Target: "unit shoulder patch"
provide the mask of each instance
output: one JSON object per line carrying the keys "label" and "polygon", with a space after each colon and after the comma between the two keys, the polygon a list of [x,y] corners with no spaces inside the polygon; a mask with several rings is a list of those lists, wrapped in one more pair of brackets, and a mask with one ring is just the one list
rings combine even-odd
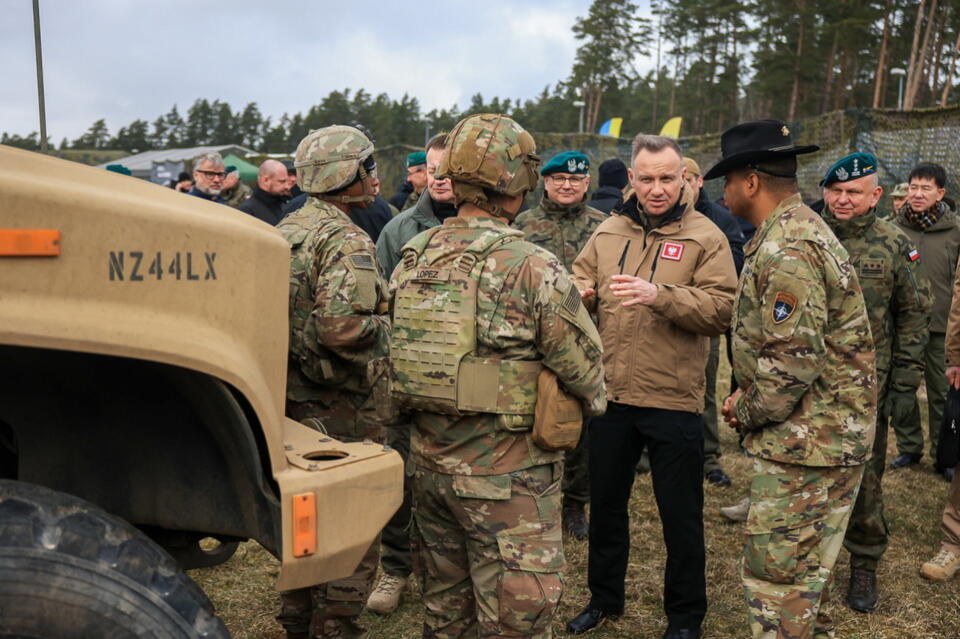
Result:
{"label": "unit shoulder patch", "polygon": [[796,308],[798,300],[796,296],[785,291],[779,291],[776,295],[772,309],[773,321],[774,324],[780,324],[790,318]]}

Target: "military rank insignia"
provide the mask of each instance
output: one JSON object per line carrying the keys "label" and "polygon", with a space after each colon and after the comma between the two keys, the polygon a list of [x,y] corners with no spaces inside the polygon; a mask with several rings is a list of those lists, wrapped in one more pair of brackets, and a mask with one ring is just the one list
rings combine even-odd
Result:
{"label": "military rank insignia", "polygon": [[684,248],[684,244],[676,242],[667,241],[663,243],[661,250],[660,258],[668,260],[681,261]]}
{"label": "military rank insignia", "polygon": [[774,324],[780,324],[787,320],[793,313],[797,304],[797,296],[780,290],[776,295],[772,311]]}

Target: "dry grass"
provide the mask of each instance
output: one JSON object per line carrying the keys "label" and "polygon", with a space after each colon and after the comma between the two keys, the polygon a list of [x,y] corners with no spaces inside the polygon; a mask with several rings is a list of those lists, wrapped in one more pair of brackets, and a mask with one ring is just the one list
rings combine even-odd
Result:
{"label": "dry grass", "polygon": [[[939,549],[939,523],[948,485],[933,472],[926,458],[920,468],[887,471],[884,482],[890,543],[878,574],[882,598],[877,612],[868,616],[854,612],[844,605],[849,570],[848,555],[843,550],[835,572],[834,601],[830,608],[837,624],[837,637],[864,639],[899,639],[907,637],[947,639],[960,637],[960,579],[945,584],[927,582],[918,575],[919,565]],[[709,609],[704,628],[706,637],[721,639],[749,636],[739,576],[742,527],[722,520],[717,508],[737,502],[746,490],[751,462],[737,451],[735,433],[722,428],[723,465],[734,481],[733,488],[717,488],[707,484],[705,510]],[[587,636],[597,639],[619,637],[660,637],[665,627],[661,599],[664,556],[660,525],[648,475],[637,478],[631,505],[631,560],[627,577],[628,600],[625,614],[618,622],[607,624]],[[278,563],[257,545],[248,542],[227,564],[191,574],[208,593],[223,620],[238,639],[281,639],[284,635],[273,618],[279,602],[273,587]],[[571,541],[567,545],[566,591],[554,625],[555,635],[564,636],[563,624],[580,610],[590,597],[586,587],[586,543]],[[421,636],[421,605],[418,596],[410,592],[396,614],[383,618],[367,613],[364,621],[371,631],[370,638],[401,639]],[[891,432],[888,462],[896,454]]]}

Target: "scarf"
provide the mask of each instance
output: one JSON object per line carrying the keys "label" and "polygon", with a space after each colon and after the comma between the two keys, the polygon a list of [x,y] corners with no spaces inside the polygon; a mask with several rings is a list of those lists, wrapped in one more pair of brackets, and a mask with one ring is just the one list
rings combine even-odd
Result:
{"label": "scarf", "polygon": [[935,225],[946,212],[947,208],[943,201],[937,201],[934,205],[925,210],[919,211],[914,211],[909,202],[905,202],[900,212],[906,222],[920,230],[924,231]]}

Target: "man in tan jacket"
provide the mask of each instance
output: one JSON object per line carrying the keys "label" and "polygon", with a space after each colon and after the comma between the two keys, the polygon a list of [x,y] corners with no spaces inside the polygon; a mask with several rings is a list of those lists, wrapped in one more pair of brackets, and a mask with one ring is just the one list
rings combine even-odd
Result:
{"label": "man in tan jacket", "polygon": [[[941,526],[943,534],[940,551],[935,557],[922,565],[920,573],[925,578],[938,581],[945,581],[953,578],[960,570],[960,473],[954,472],[952,478],[949,494],[943,513]],[[960,389],[960,269],[954,279],[953,295],[946,328],[945,352],[946,364],[946,377],[948,384],[954,388]],[[960,469],[960,464],[954,470]]]}
{"label": "man in tan jacket", "polygon": [[591,502],[588,577],[591,599],[586,608],[566,626],[570,633],[586,632],[608,617],[621,614],[624,606],[624,581],[629,550],[629,521],[627,508],[637,461],[645,448],[649,451],[653,485],[663,526],[667,555],[664,594],[668,639],[697,638],[706,611],[704,534],[703,529],[703,424],[700,415],[704,408],[705,372],[710,337],[721,334],[729,324],[737,279],[728,242],[715,224],[694,209],[692,194],[685,187],[682,153],[674,140],[660,136],[640,135],[634,140],[632,167],[628,173],[635,193],[614,215],[599,226],[573,265],[574,277],[587,307],[596,314],[604,347],[604,362],[609,406],[606,414],[593,420],[589,434]]}

